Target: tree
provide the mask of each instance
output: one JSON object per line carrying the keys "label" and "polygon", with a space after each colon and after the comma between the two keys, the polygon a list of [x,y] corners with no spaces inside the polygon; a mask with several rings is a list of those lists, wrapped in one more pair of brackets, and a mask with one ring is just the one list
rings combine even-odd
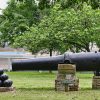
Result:
{"label": "tree", "polygon": [[[56,39],[56,30],[54,30],[54,21],[56,17],[56,13],[52,11],[51,12],[50,14],[48,18],[48,15],[45,15],[41,21],[39,25],[34,28],[34,26],[31,26],[33,27],[29,30],[31,31],[26,32],[24,35],[19,37],[20,38],[15,39],[15,45],[18,46],[17,43],[18,45],[18,41],[20,41],[22,42],[19,42],[19,46],[26,46],[26,49],[27,47],[30,51],[34,52],[34,50],[38,52],[40,50],[46,49],[50,52],[50,56],[52,56],[52,51],[55,50],[59,50],[61,44],[60,44],[59,40]],[[30,42],[30,46],[29,48],[29,44]],[[26,39],[27,38],[29,39]]]}
{"label": "tree", "polygon": [[[88,6],[87,3],[83,3],[83,7],[80,9],[75,10],[74,8],[69,8],[62,10],[61,11],[60,6],[61,5],[57,4],[52,8],[52,11],[49,16],[44,17],[40,24],[41,26],[41,31],[45,39],[43,39],[43,43],[46,43],[47,43],[48,49],[51,45],[51,49],[52,47],[56,48],[58,47],[60,51],[61,46],[63,47],[63,51],[64,51],[69,48],[74,52],[85,51],[86,51],[90,52],[92,47],[91,42],[93,45],[94,41],[94,35],[99,34],[97,33],[98,29],[97,29],[99,26],[99,16],[100,12],[97,8],[97,10],[92,9],[91,6]],[[57,45],[53,46],[54,43],[54,41]],[[55,42],[56,40],[57,42],[57,43]],[[83,0],[82,2],[84,2]],[[51,42],[52,40],[52,44]],[[45,45],[46,48],[46,44]]]}
{"label": "tree", "polygon": [[[89,7],[85,2],[83,9],[75,11],[74,9],[66,9],[62,10],[58,8],[60,8],[60,5],[58,4],[54,6],[51,10],[50,14],[49,15],[45,15],[38,26],[35,26],[38,28],[34,28],[37,30],[35,37],[37,37],[36,40],[33,39],[35,38],[29,37],[29,41],[30,41],[31,39],[32,41],[30,42],[31,47],[36,47],[31,49],[33,50],[30,51],[34,51],[34,49],[38,49],[37,51],[41,49],[41,50],[46,49],[48,49],[50,52],[50,56],[52,56],[52,52],[53,50],[57,50],[63,52],[64,52],[69,49],[74,52],[85,51],[86,51],[90,52],[92,47],[90,49],[90,43],[94,43],[96,41],[96,37],[100,36],[99,35],[98,31],[100,16],[100,11],[98,10],[93,10],[90,5]],[[30,31],[32,37],[34,35],[34,31]],[[34,45],[32,44],[36,45],[34,44],[36,43],[37,47],[33,46]],[[24,36],[24,38],[26,37],[28,36]],[[21,41],[23,40],[25,39],[21,39]],[[29,48],[28,45],[26,46]],[[19,41],[18,39],[17,43]],[[23,42],[19,42],[22,43],[24,43]],[[27,42],[25,42],[26,44]],[[30,43],[28,42],[28,44]]]}
{"label": "tree", "polygon": [[93,43],[94,41],[94,35],[98,34],[97,31],[98,33],[99,22],[100,18],[99,13],[100,15],[100,11],[98,9],[97,11],[92,9],[91,6],[89,6],[85,3],[82,10],[78,10],[76,11],[73,9],[66,9],[62,11],[60,11],[56,12],[60,15],[57,17],[56,16],[55,22],[57,26],[56,25],[57,32],[56,30],[56,35],[57,35],[62,38],[57,38],[61,40],[59,41],[63,41],[63,44],[67,44],[72,50],[74,47],[76,53],[77,52],[82,51],[86,51],[90,52],[90,43]]}
{"label": "tree", "polygon": [[40,46],[41,42],[40,44],[40,35],[39,35],[37,27],[33,26],[35,27],[31,27],[30,30],[31,31],[24,32],[26,33],[22,35],[17,37],[17,38],[14,39],[14,42],[12,46],[16,48],[17,46],[17,48],[20,47],[24,48],[24,49],[28,50],[34,54],[35,53],[36,53],[42,49]]}
{"label": "tree", "polygon": [[61,0],[60,3],[61,1],[61,6],[63,9],[68,8],[82,9],[84,2],[88,4],[89,6],[90,4],[93,9],[97,9],[100,8],[100,0]]}
{"label": "tree", "polygon": [[93,17],[95,21],[93,29],[93,34],[94,32],[93,37],[94,43],[96,43],[96,44],[99,49],[100,52],[100,22],[99,24],[100,20],[100,9],[98,9],[94,11],[94,13]]}
{"label": "tree", "polygon": [[100,8],[100,0],[38,0],[39,4],[38,2],[38,5],[41,10],[50,8],[57,4],[58,3],[59,3],[62,9],[70,8],[81,9],[82,9],[84,2],[91,6],[93,9],[97,9]]}
{"label": "tree", "polygon": [[[52,8],[49,4],[52,2],[45,0],[46,1],[41,0],[39,1],[39,5],[37,6],[34,0],[11,0],[11,2],[9,2],[8,6],[4,11],[2,16],[0,16],[0,20],[1,24],[0,25],[0,29],[2,34],[0,36],[2,39],[1,44],[6,43],[4,42],[9,42],[9,44],[13,44],[15,46],[25,47],[26,48],[33,52],[35,52],[44,49],[48,49],[50,52],[50,56],[52,56],[52,51],[54,50],[58,50],[62,52],[63,52],[69,49],[73,51],[73,52],[86,51],[90,52],[90,43],[92,43],[96,42],[98,46],[98,41],[96,40],[96,36],[97,38],[99,34],[99,30],[100,10],[98,9],[91,9],[94,8],[89,5],[91,5],[93,1],[91,0],[64,0],[61,2],[67,2],[62,4],[62,7],[59,0],[53,2]],[[63,9],[61,8],[65,5],[64,4],[68,4]],[[42,3],[40,5],[40,2],[45,2],[44,4]],[[81,9],[79,6],[82,4],[82,5]],[[83,2],[88,2],[86,3]]]}
{"label": "tree", "polygon": [[35,0],[22,0],[25,2],[20,1],[12,0],[8,3],[8,7],[4,10],[3,11],[3,15],[1,15],[0,20],[1,24],[0,25],[0,30],[2,34],[1,36],[4,41],[5,42],[9,42],[9,44],[12,44],[14,41],[14,37],[16,37],[23,34],[34,24],[38,24],[39,20],[40,20],[38,7],[37,6],[35,2],[33,1]]}

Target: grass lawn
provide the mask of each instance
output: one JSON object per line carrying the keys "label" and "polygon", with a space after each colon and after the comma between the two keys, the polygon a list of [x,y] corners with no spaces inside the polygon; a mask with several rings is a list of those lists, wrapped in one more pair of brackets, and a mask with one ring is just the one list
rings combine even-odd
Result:
{"label": "grass lawn", "polygon": [[54,89],[55,85],[54,81],[56,78],[56,73],[51,73],[51,74],[47,72],[41,72],[43,73],[35,72],[7,72],[8,76],[9,74],[10,79],[12,79],[14,83],[13,86],[16,87],[16,90],[12,92],[6,92],[0,93],[0,100],[100,100],[100,90],[93,90],[91,89],[92,85],[92,78],[93,74],[89,73],[88,74],[84,73],[77,73],[78,78],[79,76],[80,82],[80,89],[79,91],[67,92],[56,92]]}

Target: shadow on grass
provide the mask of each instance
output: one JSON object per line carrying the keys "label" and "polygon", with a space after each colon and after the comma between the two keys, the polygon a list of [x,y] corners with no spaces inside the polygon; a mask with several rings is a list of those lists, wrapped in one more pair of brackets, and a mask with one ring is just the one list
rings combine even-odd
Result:
{"label": "shadow on grass", "polygon": [[100,89],[93,89],[89,87],[90,88],[86,87],[88,88],[80,88],[79,91],[100,91]]}
{"label": "shadow on grass", "polygon": [[43,88],[17,88],[17,89],[29,91],[31,90],[40,91],[55,91],[55,88],[49,87],[50,88],[46,87],[41,87]]}
{"label": "shadow on grass", "polygon": [[[43,88],[17,88],[17,89],[30,91],[30,90],[43,91],[55,91],[55,88],[49,87],[50,88],[46,87],[41,87]],[[95,90],[97,89],[87,88],[80,88],[79,91],[94,90]]]}
{"label": "shadow on grass", "polygon": [[[47,88],[49,87],[43,87],[41,88],[17,88],[18,90],[27,91],[55,91],[55,88],[51,87]],[[79,91],[100,91],[100,89],[96,89],[88,88],[80,88]]]}
{"label": "shadow on grass", "polygon": [[94,89],[90,88],[86,87],[88,88],[81,88],[78,90],[84,91],[88,90],[92,90]]}

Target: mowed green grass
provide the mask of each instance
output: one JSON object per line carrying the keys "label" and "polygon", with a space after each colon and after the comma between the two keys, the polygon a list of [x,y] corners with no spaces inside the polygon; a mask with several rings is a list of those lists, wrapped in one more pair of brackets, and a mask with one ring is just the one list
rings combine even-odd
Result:
{"label": "mowed green grass", "polygon": [[55,85],[55,81],[57,73],[51,73],[51,74],[47,72],[41,72],[43,73],[35,72],[7,72],[8,76],[9,74],[10,79],[12,79],[14,83],[13,86],[16,87],[16,90],[11,92],[5,92],[1,93],[0,91],[0,100],[100,100],[100,90],[92,90],[92,78],[93,74],[91,73],[77,73],[77,77],[79,77],[80,81],[80,89],[79,91],[65,92],[59,92],[54,90]]}

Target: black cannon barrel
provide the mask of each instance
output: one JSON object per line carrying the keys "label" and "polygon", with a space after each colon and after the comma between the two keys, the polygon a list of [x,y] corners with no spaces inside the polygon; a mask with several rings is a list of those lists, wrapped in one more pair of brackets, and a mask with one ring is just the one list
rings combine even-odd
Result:
{"label": "black cannon barrel", "polygon": [[76,66],[76,70],[81,71],[93,71],[100,70],[100,52],[97,53],[93,52],[89,52],[85,53],[79,53],[65,54],[65,61],[64,59],[65,63],[74,63]]}
{"label": "black cannon barrel", "polygon": [[13,71],[22,70],[57,70],[58,63],[63,63],[64,61],[64,55],[60,55],[60,56],[53,57],[43,58],[37,58],[25,60],[20,60],[12,62],[12,69]]}
{"label": "black cannon barrel", "polygon": [[77,71],[93,71],[100,70],[100,52],[94,53],[96,52],[91,52],[87,53],[74,53],[70,54],[64,53],[66,54],[54,57],[42,58],[37,58],[26,60],[20,60],[12,62],[12,69],[13,71],[24,70],[57,70],[57,68],[58,64],[63,63],[72,64],[76,64],[76,67]]}

